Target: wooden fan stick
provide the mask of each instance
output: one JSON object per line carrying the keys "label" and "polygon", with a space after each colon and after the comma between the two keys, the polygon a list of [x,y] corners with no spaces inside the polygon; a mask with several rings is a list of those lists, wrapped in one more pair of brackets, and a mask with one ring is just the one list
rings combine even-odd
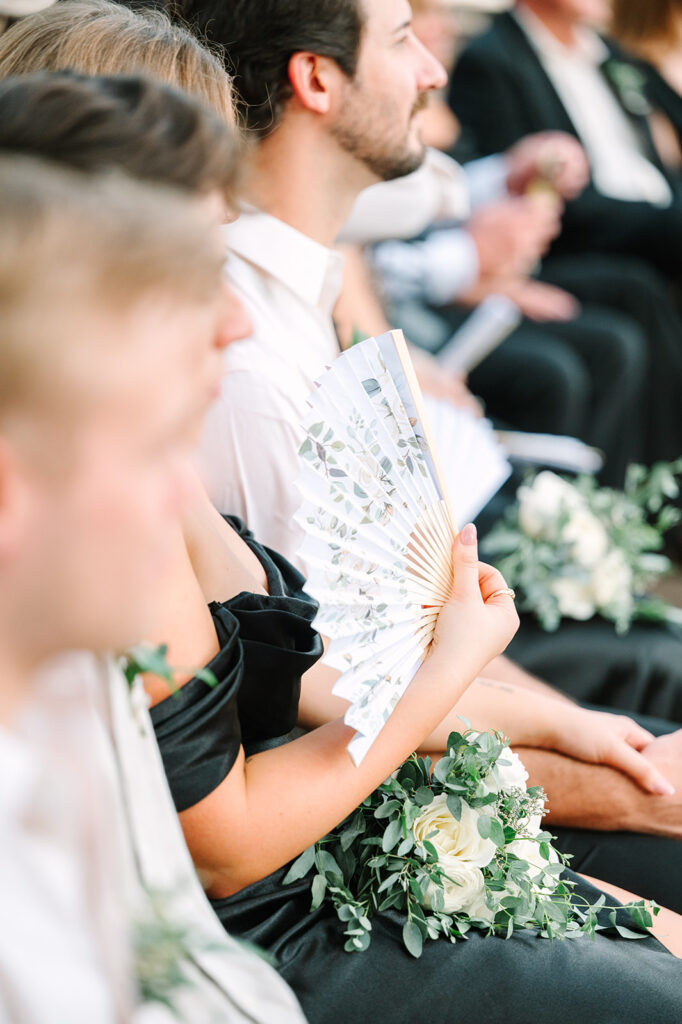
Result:
{"label": "wooden fan stick", "polygon": [[415,525],[415,536],[408,550],[409,559],[423,568],[427,574],[426,578],[431,578],[444,584],[447,580],[447,573],[444,566],[443,552],[438,550],[440,546],[435,543],[431,532],[425,529],[423,522],[418,521]]}
{"label": "wooden fan stick", "polygon": [[415,525],[415,538],[408,551],[408,557],[430,573],[429,577],[435,585],[439,585],[448,592],[451,583],[449,566],[451,562],[451,553],[449,549],[444,547],[438,530],[434,528],[434,511],[433,506],[423,514]]}
{"label": "wooden fan stick", "polygon": [[424,436],[429,448],[439,486],[446,506],[453,539],[458,531],[455,522],[449,497],[449,489],[447,485],[438,454],[438,450],[431,431],[421,390],[407,346],[403,332],[399,330],[394,330],[390,332],[411,393],[424,431]]}

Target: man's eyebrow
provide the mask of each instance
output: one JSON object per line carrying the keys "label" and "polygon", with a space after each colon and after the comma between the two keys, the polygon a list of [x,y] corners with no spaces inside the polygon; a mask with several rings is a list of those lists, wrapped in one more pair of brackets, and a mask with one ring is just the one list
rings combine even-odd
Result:
{"label": "man's eyebrow", "polygon": [[392,34],[395,35],[408,29],[412,27],[412,18],[408,18],[407,20],[395,29],[394,29]]}

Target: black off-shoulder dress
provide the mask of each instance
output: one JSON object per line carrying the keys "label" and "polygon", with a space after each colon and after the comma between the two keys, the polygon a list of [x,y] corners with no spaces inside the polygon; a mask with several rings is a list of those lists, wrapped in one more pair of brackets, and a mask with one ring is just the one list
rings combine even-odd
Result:
{"label": "black off-shoulder dress", "polygon": [[[455,946],[446,941],[426,942],[421,959],[415,960],[402,948],[402,917],[391,910],[374,918],[371,949],[364,953],[346,954],[342,932],[333,911],[324,906],[311,915],[308,882],[282,887],[288,865],[230,898],[212,901],[216,912],[228,932],[261,945],[277,958],[279,972],[294,989],[311,1024],[552,1024],[560,1020],[590,1024],[676,1024],[682,1021],[682,965],[652,937],[632,942],[611,934],[554,943],[518,932],[508,941],[475,933]],[[212,792],[230,772],[242,742],[247,750],[283,741],[295,723],[301,676],[322,654],[321,640],[311,626],[316,607],[303,591],[304,579],[284,558],[256,543],[238,520],[229,520],[266,568],[269,596],[243,594],[211,608],[222,649],[210,666],[220,683],[213,690],[197,678],[152,709],[152,719],[178,811],[191,807]],[[596,896],[594,888],[581,881],[580,888],[590,899]],[[258,835],[253,842],[268,842],[268,835]]]}

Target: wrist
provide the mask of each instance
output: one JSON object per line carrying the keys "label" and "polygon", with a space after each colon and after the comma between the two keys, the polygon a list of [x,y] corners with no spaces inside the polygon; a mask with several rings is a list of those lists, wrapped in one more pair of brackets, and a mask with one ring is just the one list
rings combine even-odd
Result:
{"label": "wrist", "polygon": [[533,734],[528,744],[546,750],[564,751],[565,745],[565,737],[574,731],[580,729],[580,724],[576,719],[575,709],[551,698],[538,695],[533,704],[534,713],[530,723],[529,731]]}

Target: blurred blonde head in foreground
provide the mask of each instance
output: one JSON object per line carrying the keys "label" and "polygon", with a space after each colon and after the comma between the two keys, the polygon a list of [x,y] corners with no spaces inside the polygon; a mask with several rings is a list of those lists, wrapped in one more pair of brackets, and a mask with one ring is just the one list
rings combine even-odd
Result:
{"label": "blurred blonde head in foreground", "polygon": [[41,660],[61,650],[84,647],[99,651],[124,647],[144,636],[153,580],[162,577],[181,506],[190,445],[208,401],[207,366],[211,366],[222,314],[221,245],[202,204],[112,175],[91,179],[25,158],[0,156],[0,503],[0,659],[14,671],[2,673],[5,680],[27,676]]}

